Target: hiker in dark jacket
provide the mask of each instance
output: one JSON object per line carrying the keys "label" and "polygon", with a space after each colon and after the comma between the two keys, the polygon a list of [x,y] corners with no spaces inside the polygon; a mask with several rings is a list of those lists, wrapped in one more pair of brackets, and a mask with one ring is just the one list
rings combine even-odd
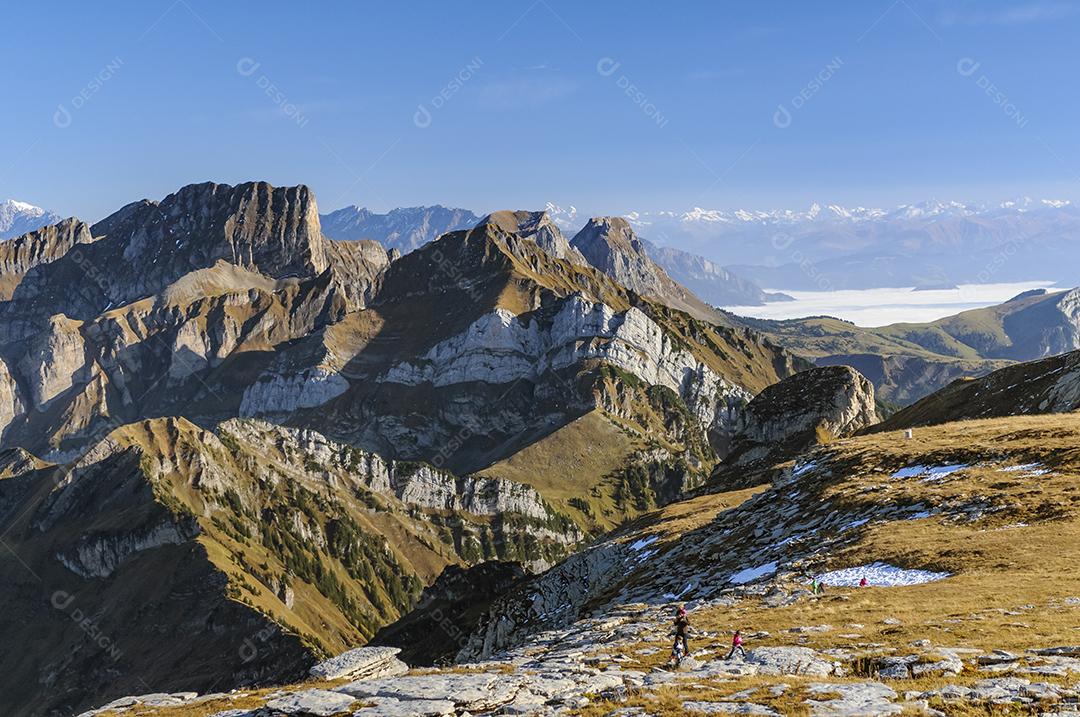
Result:
{"label": "hiker in dark jacket", "polygon": [[676,638],[676,644],[681,639],[683,646],[684,656],[689,656],[688,640],[689,622],[686,610],[684,606],[680,606],[677,611],[677,615],[674,622]]}

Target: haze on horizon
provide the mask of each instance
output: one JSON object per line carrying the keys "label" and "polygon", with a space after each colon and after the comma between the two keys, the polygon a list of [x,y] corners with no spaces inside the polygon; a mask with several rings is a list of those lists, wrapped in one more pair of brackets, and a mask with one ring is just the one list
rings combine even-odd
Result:
{"label": "haze on horizon", "polygon": [[996,202],[1022,195],[1076,200],[1080,158],[1074,127],[1078,99],[1069,93],[1080,7],[1051,0],[972,2],[885,0],[823,9],[771,2],[735,7],[699,2],[664,8],[585,5],[554,0],[450,7],[435,2],[394,8],[340,2],[314,9],[283,2],[261,3],[257,10],[196,0],[165,0],[94,7],[71,3],[7,7],[5,50],[11,66],[0,125],[0,195],[94,220],[139,197],[161,198],[184,184],[202,181],[307,184],[315,190],[324,211],[355,203],[378,209],[436,203],[485,211],[502,207],[542,208],[548,200],[598,213],[706,208],[805,209],[811,202],[887,207],[931,199]]}

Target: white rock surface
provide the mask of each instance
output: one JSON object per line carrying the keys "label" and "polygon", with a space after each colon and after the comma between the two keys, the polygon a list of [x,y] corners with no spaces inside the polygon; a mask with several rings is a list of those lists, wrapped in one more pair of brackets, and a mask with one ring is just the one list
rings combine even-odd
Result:
{"label": "white rock surface", "polygon": [[312,677],[325,680],[346,679],[363,679],[404,674],[409,667],[395,657],[402,650],[394,647],[361,647],[349,651],[313,666],[309,671]]}

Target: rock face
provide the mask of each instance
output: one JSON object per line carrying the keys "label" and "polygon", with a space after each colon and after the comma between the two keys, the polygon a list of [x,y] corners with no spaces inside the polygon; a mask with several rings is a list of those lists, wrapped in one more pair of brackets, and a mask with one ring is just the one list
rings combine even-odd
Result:
{"label": "rock face", "polygon": [[311,277],[328,268],[325,241],[321,235],[314,197],[306,187],[275,188],[263,182],[234,186],[211,184],[191,185],[157,203],[148,202],[128,207],[92,228],[93,236],[104,236],[103,240],[80,246],[51,263],[48,272],[35,272],[21,282],[2,314],[10,320],[64,313],[73,318],[88,319],[110,308],[155,295],[191,271],[211,267],[219,260],[275,278]]}
{"label": "rock face", "polygon": [[381,276],[391,260],[387,250],[379,242],[367,240],[351,242],[331,241],[326,241],[327,255],[336,285],[343,294],[350,309],[363,309],[376,293]]}
{"label": "rock face", "polygon": [[733,463],[746,464],[764,459],[795,455],[825,438],[847,436],[878,422],[873,385],[854,369],[845,366],[818,367],[801,372],[767,388],[757,395],[741,414],[733,442],[734,448]]}
{"label": "rock face", "polygon": [[721,322],[725,320],[723,316],[669,276],[666,271],[650,258],[646,245],[636,234],[628,222],[620,217],[592,218],[572,239],[571,245],[583,255],[587,262],[624,286],[644,296],[651,297],[667,305],[708,321]]}
{"label": "rock face", "polygon": [[25,274],[36,266],[50,263],[60,258],[76,245],[89,243],[93,240],[89,226],[74,218],[60,221],[52,225],[43,227],[23,235],[0,242],[0,300],[9,300]]}
{"label": "rock face", "polygon": [[524,321],[505,310],[498,310],[481,318],[462,333],[434,346],[420,359],[392,367],[384,381],[409,385],[428,383],[439,386],[480,381],[508,384],[523,379],[535,382],[547,371],[559,371],[583,361],[601,360],[641,378],[648,384],[664,386],[679,394],[708,430],[721,432],[729,428],[736,407],[751,399],[747,391],[728,382],[690,353],[681,349],[663,329],[636,307],[619,313],[603,303],[591,302],[580,296],[571,296],[548,322]]}

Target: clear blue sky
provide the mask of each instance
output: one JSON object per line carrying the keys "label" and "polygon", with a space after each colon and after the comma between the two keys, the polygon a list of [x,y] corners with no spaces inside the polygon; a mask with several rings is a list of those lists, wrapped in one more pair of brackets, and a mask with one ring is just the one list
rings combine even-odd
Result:
{"label": "clear blue sky", "polygon": [[134,199],[162,197],[188,182],[264,180],[277,184],[306,183],[316,191],[323,211],[354,203],[376,208],[444,202],[483,211],[503,207],[540,208],[548,200],[606,213],[657,209],[802,207],[813,201],[882,206],[925,199],[998,200],[1022,194],[1080,199],[1077,71],[1080,5],[1055,1],[851,0],[847,2],[566,2],[562,0],[406,3],[214,2],[203,0],[143,0],[139,2],[8,3],[4,10],[4,111],[0,113],[0,193],[93,220]]}

